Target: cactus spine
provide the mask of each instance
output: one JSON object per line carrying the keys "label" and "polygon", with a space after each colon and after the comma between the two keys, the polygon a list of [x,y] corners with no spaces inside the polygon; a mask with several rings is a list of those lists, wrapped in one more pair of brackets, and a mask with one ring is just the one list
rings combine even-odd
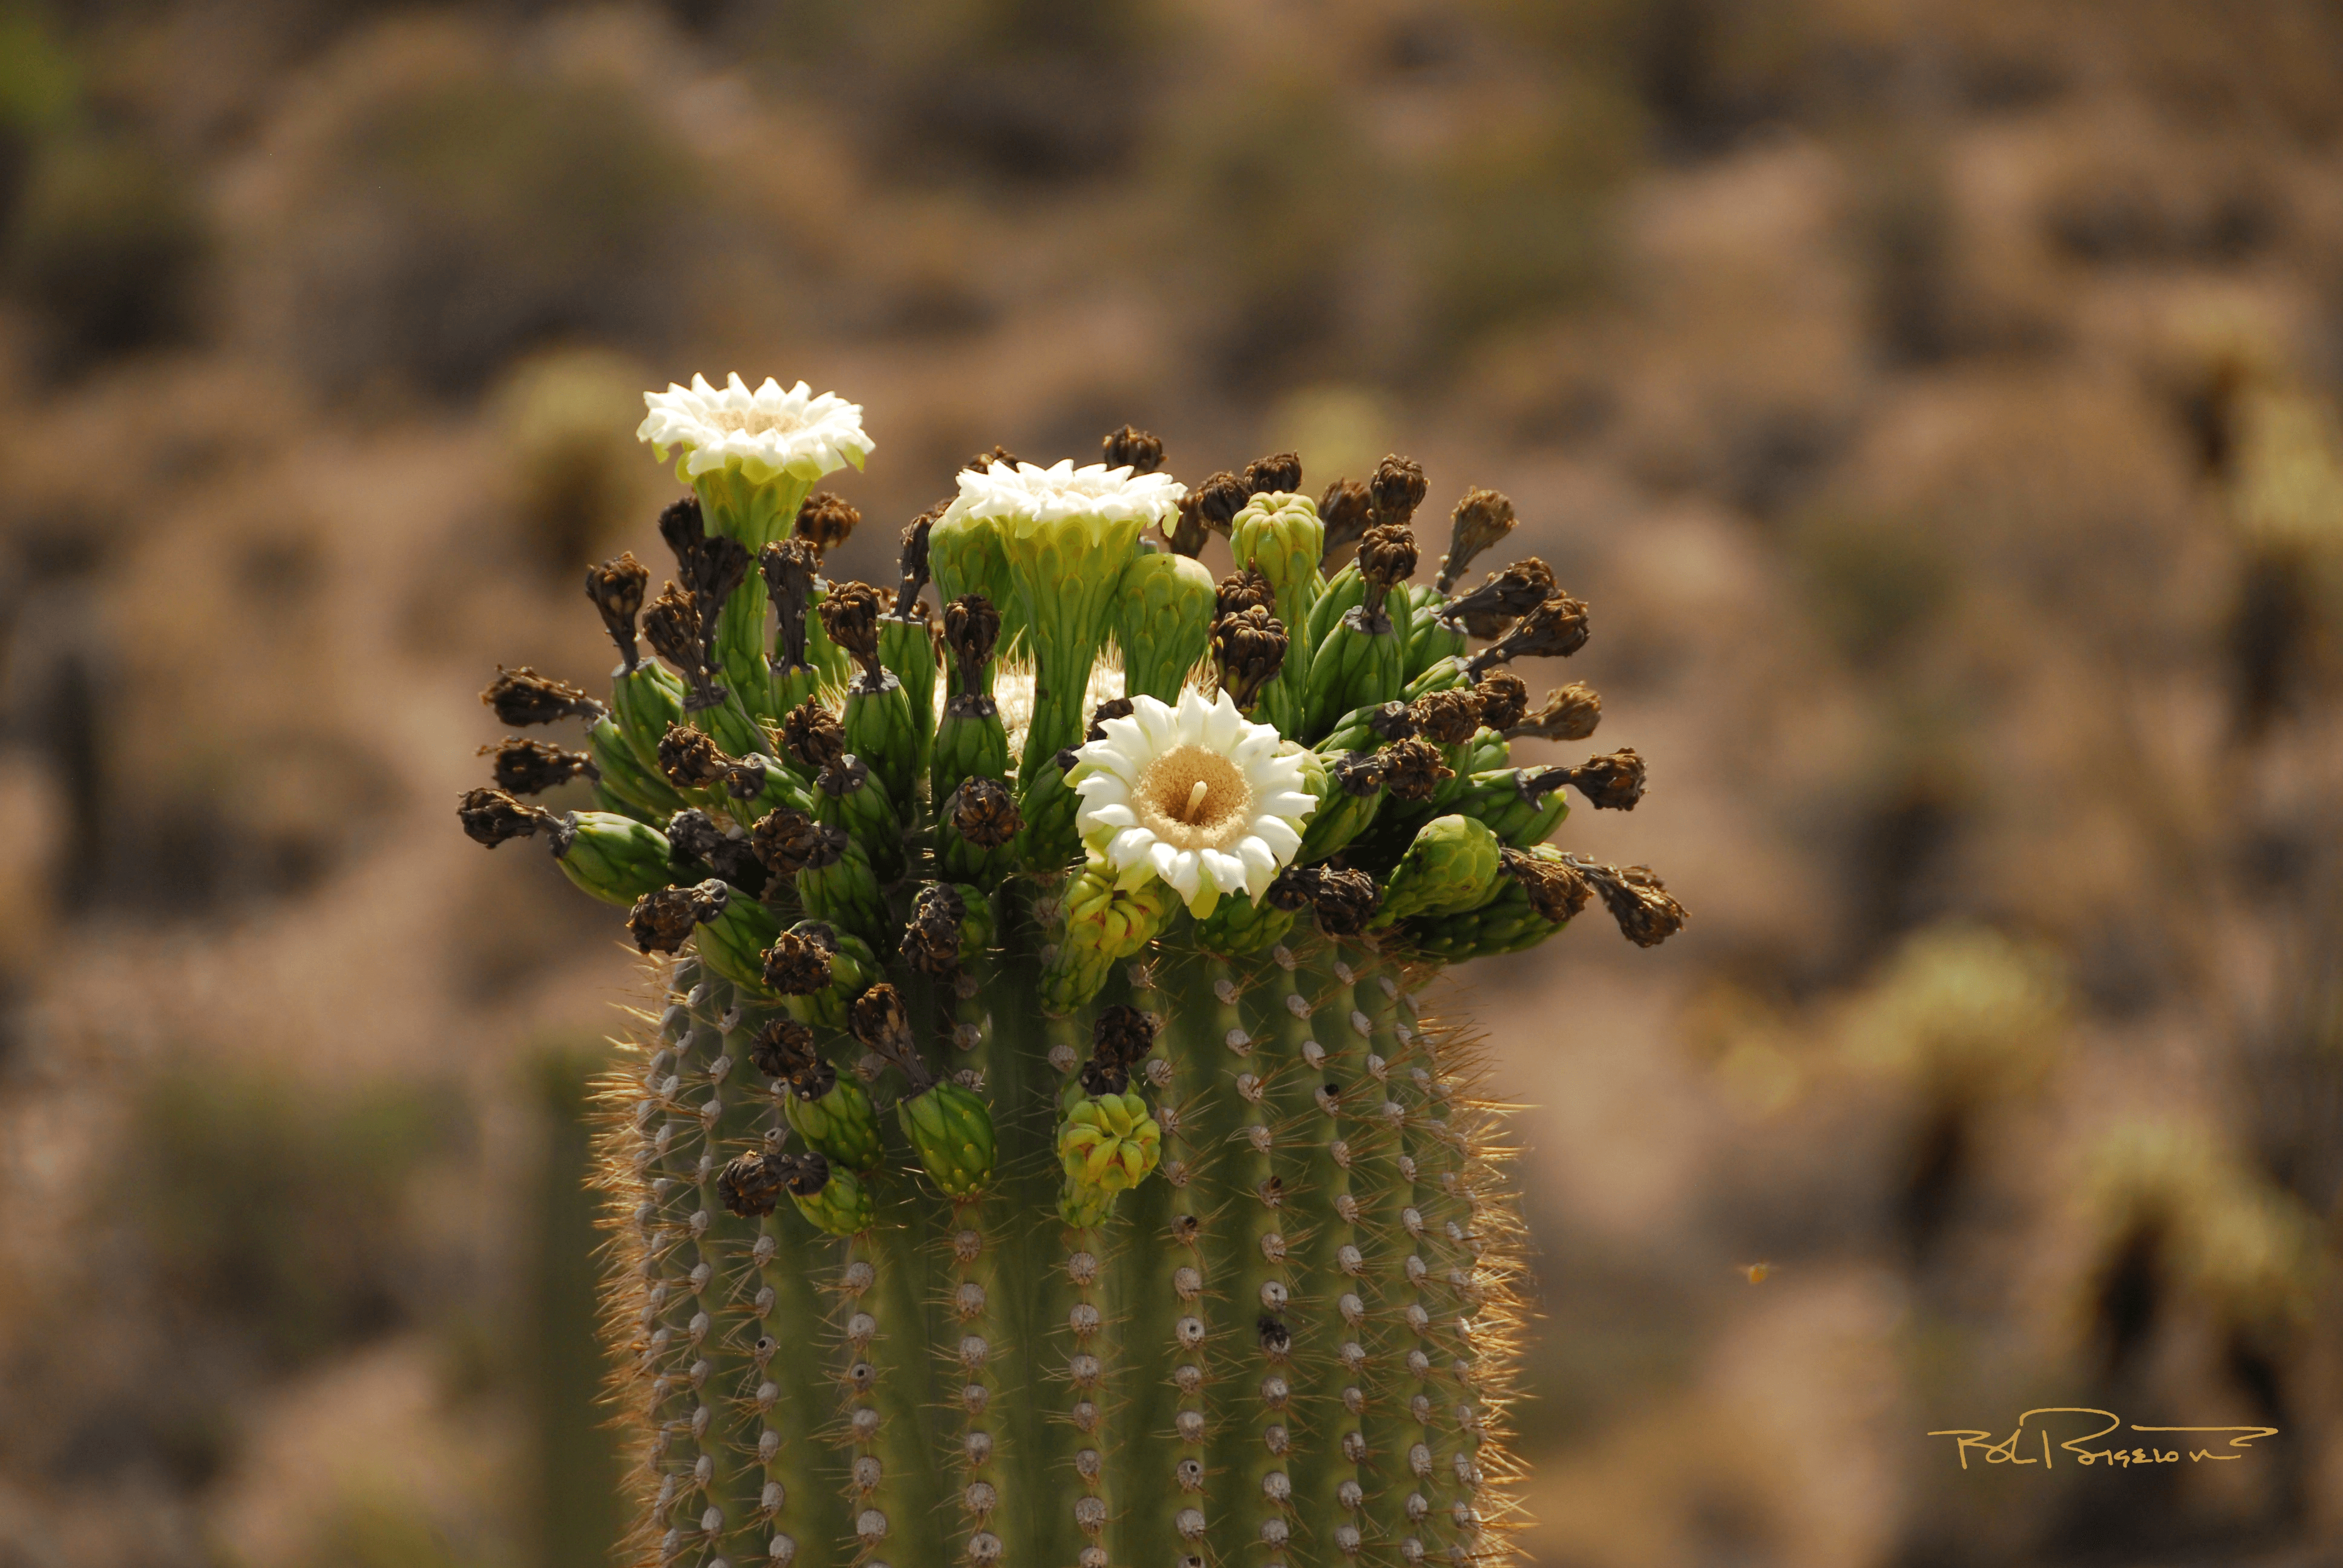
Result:
{"label": "cactus spine", "polygon": [[[991,463],[960,475],[959,499],[910,525],[894,597],[820,573],[857,514],[811,483],[870,449],[852,405],[739,381],[653,394],[644,430],[696,490],[660,518],[678,576],[646,610],[647,570],[628,556],[589,571],[587,588],[622,656],[610,702],[525,669],[501,673],[485,699],[509,725],[584,722],[588,752],[511,740],[458,814],[481,843],[543,836],[572,881],[628,914],[661,991],[622,1068],[600,1083],[599,1180],[614,1230],[604,1324],[632,1443],[633,1562],[647,1567],[995,1565],[1470,1563],[1501,1555],[1510,1503],[1502,1433],[1514,1329],[1513,1229],[1470,1040],[1419,1015],[1416,998],[1443,964],[1550,937],[1597,897],[1634,941],[1664,940],[1684,916],[1647,869],[1599,865],[1544,844],[1566,784],[1598,807],[1632,808],[1644,779],[1632,751],[1544,771],[1511,768],[1506,732],[1584,737],[1598,707],[1575,687],[1532,722],[1513,660],[1575,651],[1586,613],[1532,559],[1464,590],[1462,568],[1513,521],[1503,497],[1468,491],[1436,590],[1410,585],[1422,472],[1403,458],[1328,493],[1357,558],[1328,582],[1318,563],[1327,535],[1290,453],[1211,479],[1192,499],[1160,473],[1161,443],[1127,427],[1108,439],[1109,467]],[[1191,557],[1198,527],[1231,531],[1241,570],[1214,590]],[[599,809],[554,812],[528,797],[575,778],[591,781]],[[1100,649],[1121,638],[1124,697],[1096,689]],[[919,597],[932,566],[944,598],[939,638]]]}

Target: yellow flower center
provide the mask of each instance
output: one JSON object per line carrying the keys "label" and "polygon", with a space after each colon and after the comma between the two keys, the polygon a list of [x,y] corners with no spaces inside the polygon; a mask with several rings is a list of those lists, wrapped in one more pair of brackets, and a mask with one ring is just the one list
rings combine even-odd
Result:
{"label": "yellow flower center", "polygon": [[748,408],[719,407],[706,414],[706,422],[728,432],[753,435],[770,433],[793,433],[804,427],[805,421],[799,414],[753,407]]}
{"label": "yellow flower center", "polygon": [[1182,744],[1158,757],[1144,769],[1132,792],[1132,808],[1139,823],[1161,841],[1182,849],[1226,849],[1242,839],[1252,819],[1252,792],[1243,774],[1229,758],[1194,744]]}

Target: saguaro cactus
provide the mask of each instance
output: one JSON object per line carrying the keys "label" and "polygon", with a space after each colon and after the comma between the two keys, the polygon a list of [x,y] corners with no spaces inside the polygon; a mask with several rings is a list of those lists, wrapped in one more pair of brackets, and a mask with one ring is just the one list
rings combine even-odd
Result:
{"label": "saguaro cactus", "polygon": [[[609,702],[525,668],[500,672],[485,699],[508,723],[585,726],[586,751],[513,739],[460,817],[481,842],[538,836],[580,889],[624,909],[661,992],[623,1069],[601,1085],[601,1181],[613,1219],[605,1321],[633,1448],[636,1563],[1202,1568],[1203,1563],[1470,1563],[1502,1553],[1513,1467],[1503,1448],[1514,1338],[1515,1223],[1492,1159],[1500,1134],[1471,1039],[1418,1007],[1440,966],[1543,941],[1598,897],[1633,941],[1659,942],[1684,916],[1648,869],[1602,865],[1546,845],[1571,786],[1598,807],[1633,807],[1644,764],[1626,750],[1570,769],[1513,767],[1508,735],[1584,737],[1600,704],[1574,686],[1534,718],[1513,661],[1575,651],[1587,612],[1533,561],[1450,598],[1465,561],[1513,523],[1504,498],[1468,491],[1437,591],[1410,586],[1422,472],[1395,457],[1365,486],[1338,484],[1356,559],[1324,577],[1325,528],[1290,453],[1212,478],[1192,504],[1142,432],[1108,437],[1109,467],[980,460],[947,507],[914,521],[893,597],[820,576],[843,503],[807,495],[820,475],[870,452],[856,406],[737,379],[652,395],[644,429],[695,491],[660,519],[679,578],[657,597],[631,556],[590,569],[587,590],[622,654]],[[1240,568],[1215,591],[1192,556],[1205,527],[1231,536]],[[555,814],[525,796],[583,775],[602,809]],[[930,568],[942,601],[940,638],[920,600]]]}

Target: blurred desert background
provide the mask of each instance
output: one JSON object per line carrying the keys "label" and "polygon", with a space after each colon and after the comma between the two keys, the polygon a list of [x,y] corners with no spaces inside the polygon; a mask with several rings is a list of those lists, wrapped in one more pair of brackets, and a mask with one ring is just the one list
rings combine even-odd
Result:
{"label": "blurred desert background", "polygon": [[[1427,469],[1426,563],[1468,482],[1509,492],[1533,551],[1594,607],[1594,641],[1532,688],[1584,678],[1605,698],[1601,739],[1650,759],[1644,804],[1564,824],[1565,845],[1662,870],[1694,923],[1652,953],[1593,920],[1462,984],[1516,1093],[1539,1309],[1520,1424],[1534,1466],[1522,1551],[1541,1568],[1850,1568],[2343,1563],[2343,6],[2331,0],[872,0],[401,5],[350,0],[0,0],[0,1568],[591,1568],[612,1531],[611,1460],[596,1427],[580,1089],[637,985],[618,916],[576,897],[532,845],[482,853],[451,811],[498,731],[475,695],[499,660],[598,678],[610,652],[578,585],[588,557],[658,548],[650,518],[676,485],[633,439],[643,389],[699,372],[808,381],[865,404],[874,458],[832,482],[865,512],[841,575],[884,576],[897,529],[979,448],[1083,460],[1125,419],[1159,433],[1185,479],[1297,446],[1312,492],[1398,449]],[[1944,1428],[2006,1430],[2042,1405],[2103,1406],[2137,1422],[2279,1427],[2240,1463],[1961,1470]]]}

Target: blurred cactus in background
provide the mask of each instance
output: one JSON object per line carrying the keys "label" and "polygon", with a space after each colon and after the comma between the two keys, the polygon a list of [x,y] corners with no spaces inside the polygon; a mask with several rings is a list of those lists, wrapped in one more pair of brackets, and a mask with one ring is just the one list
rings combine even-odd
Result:
{"label": "blurred cactus in background", "polygon": [[[1473,583],[1473,561],[1514,526],[1503,496],[1473,489],[1458,503],[1437,588],[1413,586],[1423,472],[1393,456],[1357,491],[1365,527],[1330,578],[1325,526],[1290,452],[1187,489],[1161,471],[1161,443],[1126,426],[1089,467],[990,458],[959,475],[957,498],[903,529],[900,580],[884,590],[821,575],[860,514],[812,485],[871,450],[856,405],[738,379],[652,394],[642,430],[694,489],[659,519],[675,569],[663,587],[628,553],[588,570],[586,588],[621,658],[608,699],[527,668],[502,670],[483,699],[510,726],[577,725],[583,749],[513,738],[459,814],[480,843],[538,837],[582,891],[621,909],[664,993],[620,1068],[601,1081],[600,1181],[617,1228],[602,1312],[628,1426],[638,1562],[1200,1563],[1256,1546],[1275,1563],[1477,1561],[1502,1553],[1514,1465],[1504,1448],[1522,1265],[1497,1118],[1469,1033],[1420,1012],[1419,995],[1443,964],[1544,941],[1596,899],[1636,944],[1664,941],[1685,919],[1657,877],[1553,849],[1566,786],[1600,808],[1633,809],[1644,779],[1633,749],[1549,769],[1512,765],[1509,733],[1584,737],[1600,705],[1580,687],[1568,720],[1534,720],[1516,662],[1576,651],[1587,614],[1534,558]],[[1216,587],[1183,549],[1191,517],[1230,538],[1239,570]],[[555,814],[531,797],[582,775],[601,809]]]}

